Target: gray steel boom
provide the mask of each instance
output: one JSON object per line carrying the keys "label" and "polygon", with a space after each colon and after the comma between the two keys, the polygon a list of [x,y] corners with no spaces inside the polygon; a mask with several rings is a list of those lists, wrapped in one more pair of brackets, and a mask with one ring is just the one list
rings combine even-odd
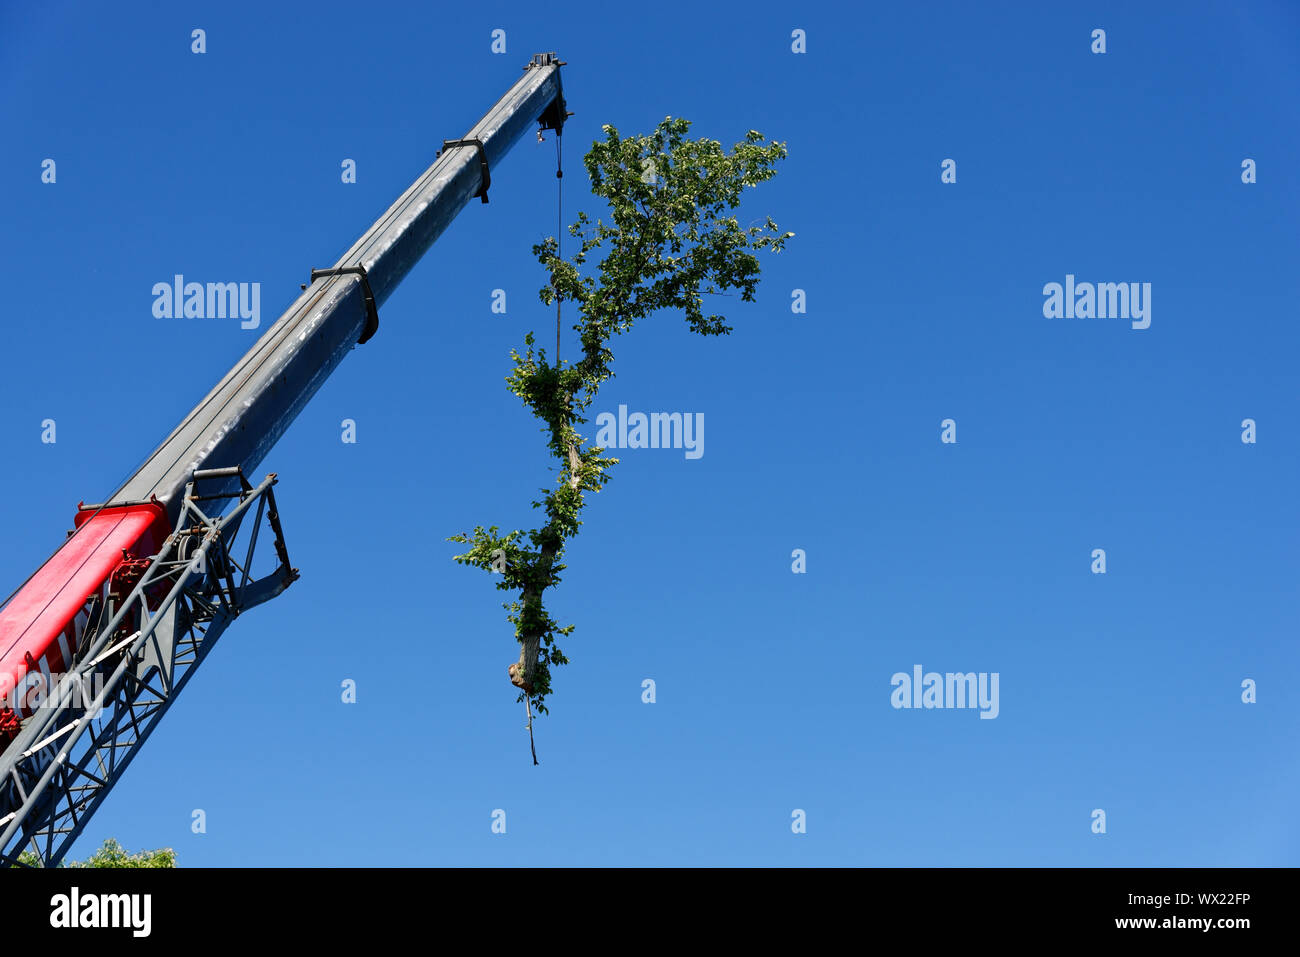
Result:
{"label": "gray steel boom", "polygon": [[[373,335],[377,310],[470,199],[480,195],[485,203],[491,172],[534,122],[558,131],[566,118],[559,61],[554,53],[535,54],[518,81],[461,140],[447,140],[437,159],[329,270],[318,271],[304,291],[243,358],[184,419],[115,497],[122,501],[144,501],[153,496],[165,505],[173,522],[180,512],[184,488],[196,470],[239,467],[250,475],[302,409],[353,346]],[[221,491],[235,497],[240,489],[233,479]],[[336,271],[360,267],[364,274]]]}

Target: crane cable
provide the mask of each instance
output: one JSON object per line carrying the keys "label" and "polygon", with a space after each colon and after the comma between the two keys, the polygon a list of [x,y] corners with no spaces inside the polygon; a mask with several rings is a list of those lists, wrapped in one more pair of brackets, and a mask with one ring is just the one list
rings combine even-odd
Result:
{"label": "crane cable", "polygon": [[[563,229],[562,224],[562,191],[563,179],[561,142],[562,128],[557,130],[555,139],[557,166],[556,170],[557,186],[557,229],[556,238],[557,244],[556,257],[559,258],[561,249]],[[558,372],[560,360],[561,311],[561,295],[556,289],[557,325],[555,363]]]}

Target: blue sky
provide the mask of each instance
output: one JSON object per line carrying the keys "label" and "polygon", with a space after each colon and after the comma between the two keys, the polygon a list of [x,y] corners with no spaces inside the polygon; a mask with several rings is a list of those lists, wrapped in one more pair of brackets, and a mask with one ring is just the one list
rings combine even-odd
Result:
{"label": "blue sky", "polygon": [[[605,122],[636,134],[671,113],[729,145],[751,128],[788,143],[790,156],[743,210],[797,232],[784,254],[766,260],[757,303],[732,308],[733,336],[700,340],[673,314],[658,315],[615,344],[617,374],[594,408],[703,413],[706,454],[627,449],[608,489],[591,502],[552,611],[576,626],[531,766],[523,714],[504,672],[518,652],[488,575],[453,564],[447,536],[480,523],[529,528],[535,489],[551,480],[541,434],[502,380],[526,331],[554,329],[530,246],[555,230],[554,145],[525,138],[493,173],[490,206],[469,206],[382,309],[380,334],[350,355],[268,458],[300,583],[233,626],[86,831],[73,857],[114,835],[130,848],[175,846],[182,865],[1300,865],[1298,741],[1296,294],[1300,10],[1284,2],[1247,4],[747,5],[492,5],[471,11],[415,3],[7,5],[0,10],[0,193],[9,321],[0,355],[0,592],[7,594],[60,542],[79,501],[105,497],[255,341],[237,322],[155,319],[150,288],[173,277],[261,283],[263,330],[294,298],[311,267],[329,265],[431,161],[442,139],[460,137],[515,80],[531,52],[556,49],[568,63],[565,214],[597,212],[578,161]],[[1043,286],[1080,281],[1151,283],[1151,322],[1043,318]],[[892,708],[892,675],[924,670],[999,674],[1000,711]],[[192,29],[206,30],[207,53],[190,53]],[[342,159],[356,159],[357,183],[340,182]],[[357,421],[357,443],[340,442],[342,419]],[[507,290],[507,315],[490,311],[495,288]],[[57,444],[40,442],[45,418],[57,420]],[[1106,549],[1106,574],[1091,573],[1093,548]],[[343,680],[357,681],[357,704],[340,702]],[[1243,679],[1257,681],[1258,703],[1242,703]],[[56,159],[57,182],[41,183],[43,159]],[[806,30],[807,53],[791,52],[792,30]],[[191,833],[192,810],[206,811],[207,833]],[[1106,30],[1106,53],[1091,53],[1093,29]]]}

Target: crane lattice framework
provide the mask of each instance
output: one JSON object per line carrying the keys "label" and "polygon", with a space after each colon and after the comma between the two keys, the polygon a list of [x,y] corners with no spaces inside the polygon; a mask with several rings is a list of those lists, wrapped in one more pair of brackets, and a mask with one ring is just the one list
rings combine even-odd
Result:
{"label": "crane lattice framework", "polygon": [[[0,863],[12,866],[27,849],[45,866],[57,865],[228,625],[241,613],[283,592],[298,574],[291,568],[269,476],[254,487],[247,479],[347,353],[376,334],[379,308],[470,199],[487,201],[492,172],[532,124],[561,133],[567,117],[557,54],[535,54],[511,89],[461,138],[444,140],[436,159],[331,268],[314,269],[300,296],[105,504],[81,508],[73,534],[0,609],[0,699],[15,698],[13,709],[0,700]],[[277,567],[256,579],[251,570],[264,518],[273,537]],[[43,692],[38,706],[20,696],[36,686]]]}
{"label": "crane lattice framework", "polygon": [[[272,474],[255,488],[245,482],[237,503],[221,518],[205,515],[202,505],[213,497],[199,494],[199,485],[243,475],[233,469],[196,472],[185,493],[181,521],[158,553],[151,558],[133,590],[120,604],[111,598],[98,605],[85,632],[93,636],[71,671],[63,675],[46,701],[37,708],[7,752],[0,801],[16,808],[0,818],[0,848],[6,864],[15,862],[22,850],[31,850],[44,862],[58,862],[227,627],[243,612],[281,594],[299,575],[290,565],[273,491],[277,478]],[[278,565],[272,573],[254,580],[252,567],[264,516],[272,532]],[[239,533],[254,506],[255,511],[240,561]],[[123,638],[128,622],[141,624]]]}

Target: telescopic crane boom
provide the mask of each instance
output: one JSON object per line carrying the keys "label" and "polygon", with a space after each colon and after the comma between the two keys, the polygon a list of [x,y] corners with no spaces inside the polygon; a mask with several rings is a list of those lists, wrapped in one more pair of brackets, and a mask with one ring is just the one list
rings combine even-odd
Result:
{"label": "telescopic crane boom", "polygon": [[[158,447],[134,475],[103,504],[79,507],[72,535],[0,609],[0,864],[11,865],[28,849],[47,867],[58,863],[221,633],[240,613],[281,593],[298,575],[289,562],[273,490],[274,474],[255,485],[247,479],[351,348],[372,338],[378,327],[378,309],[459,212],[476,196],[486,204],[493,171],[532,124],[560,132],[567,116],[556,54],[533,55],[522,76],[463,138],[445,141],[434,162],[331,268],[313,269],[301,295]],[[275,571],[254,580],[250,567],[265,517],[278,562]]]}

